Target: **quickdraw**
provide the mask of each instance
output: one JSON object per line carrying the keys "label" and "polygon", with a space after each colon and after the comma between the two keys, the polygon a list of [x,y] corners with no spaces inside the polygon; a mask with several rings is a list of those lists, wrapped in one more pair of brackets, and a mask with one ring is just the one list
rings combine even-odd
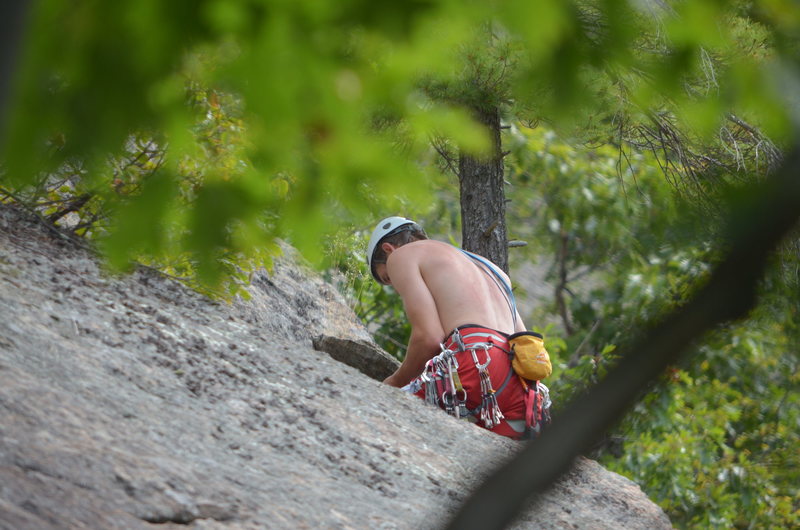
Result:
{"label": "quickdraw", "polygon": [[532,439],[538,437],[542,429],[551,422],[550,411],[552,403],[549,394],[549,387],[538,381],[534,381],[527,384],[525,380],[521,378],[525,391],[526,419],[526,430],[521,439]]}
{"label": "quickdraw", "polygon": [[[506,379],[498,390],[493,389],[488,367],[491,362],[489,350],[496,345],[491,342],[482,342],[465,345],[460,335],[456,331],[454,338],[458,350],[452,350],[440,343],[441,352],[427,362],[420,380],[425,390],[425,401],[432,405],[441,407],[449,414],[457,418],[479,415],[479,419],[488,430],[499,424],[505,418],[497,402],[497,396],[507,384],[510,377]],[[467,406],[468,395],[458,374],[459,364],[455,354],[466,351],[470,352],[479,376],[481,393],[480,405],[471,411]],[[485,361],[481,364],[477,351],[484,351]]]}
{"label": "quickdraw", "polygon": [[[489,430],[499,423],[505,418],[498,405],[495,391],[492,387],[490,377],[487,368],[491,362],[491,358],[489,354],[490,344],[475,344],[470,350],[477,370],[479,375],[481,392],[480,419]],[[483,349],[486,361],[482,364],[479,362],[477,354],[478,349]]]}

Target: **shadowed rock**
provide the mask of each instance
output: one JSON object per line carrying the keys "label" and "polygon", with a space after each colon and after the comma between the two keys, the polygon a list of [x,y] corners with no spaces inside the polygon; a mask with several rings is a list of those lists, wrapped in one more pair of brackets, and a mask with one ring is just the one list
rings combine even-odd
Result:
{"label": "shadowed rock", "polygon": [[355,368],[369,377],[381,381],[393,373],[401,365],[398,361],[371,341],[349,339],[325,335],[320,335],[312,338],[313,346],[316,350],[326,352],[334,359]]}

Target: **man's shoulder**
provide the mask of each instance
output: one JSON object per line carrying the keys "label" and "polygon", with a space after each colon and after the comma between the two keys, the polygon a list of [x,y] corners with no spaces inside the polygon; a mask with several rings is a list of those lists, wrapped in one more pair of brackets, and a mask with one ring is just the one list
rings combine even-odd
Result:
{"label": "man's shoulder", "polygon": [[419,240],[408,243],[397,249],[401,254],[410,255],[418,255],[423,256],[435,254],[449,253],[457,249],[450,244],[435,240],[426,239],[424,240]]}
{"label": "man's shoulder", "polygon": [[441,241],[425,239],[427,240],[419,240],[408,243],[397,248],[393,253],[394,261],[408,264],[415,263],[420,265],[433,259],[439,258],[455,250],[455,247]]}

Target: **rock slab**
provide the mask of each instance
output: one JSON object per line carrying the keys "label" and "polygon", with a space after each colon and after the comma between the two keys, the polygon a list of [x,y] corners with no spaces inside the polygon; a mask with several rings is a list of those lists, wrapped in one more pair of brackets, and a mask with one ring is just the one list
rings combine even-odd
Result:
{"label": "rock slab", "polygon": [[371,378],[381,381],[393,373],[401,365],[398,361],[371,341],[363,340],[357,340],[326,335],[318,335],[312,338],[312,344],[316,350],[326,352],[334,359],[356,369]]}
{"label": "rock slab", "polygon": [[[220,529],[299,528],[411,529],[440,527],[484,475],[519,449],[517,444],[452,418],[313,348],[312,337],[322,334],[363,345],[371,340],[334,289],[287,258],[253,278],[250,302],[216,303],[153,271],[142,269],[123,277],[107,276],[89,251],[57,235],[30,216],[0,204],[0,529],[96,528],[101,529],[175,528]],[[581,457],[567,476],[520,515],[513,528],[670,528],[666,515],[632,482]]]}

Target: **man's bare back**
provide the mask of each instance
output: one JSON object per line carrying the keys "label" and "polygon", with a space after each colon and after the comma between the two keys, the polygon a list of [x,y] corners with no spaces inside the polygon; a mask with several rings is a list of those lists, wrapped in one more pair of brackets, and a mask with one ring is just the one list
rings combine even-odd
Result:
{"label": "man's bare back", "polygon": [[[476,324],[508,333],[525,329],[517,313],[515,322],[505,295],[490,273],[478,265],[458,249],[449,244],[432,240],[420,240],[397,247],[386,243],[388,256],[386,264],[377,265],[376,270],[381,277],[393,286],[403,300],[404,306],[412,327],[412,333],[406,357],[399,370],[387,379],[387,383],[402,387],[421,373],[425,363],[439,352],[439,345],[452,330],[464,324]],[[508,281],[506,276],[495,267],[496,271]]]}

